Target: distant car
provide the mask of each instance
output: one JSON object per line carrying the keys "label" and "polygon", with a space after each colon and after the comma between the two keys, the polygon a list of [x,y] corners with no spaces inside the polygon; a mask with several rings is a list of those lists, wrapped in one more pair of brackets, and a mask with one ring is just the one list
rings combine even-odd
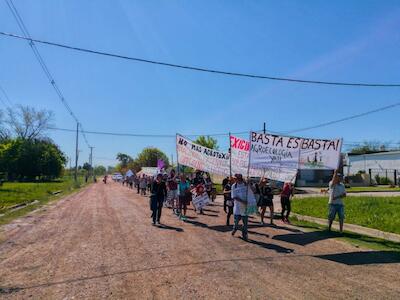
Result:
{"label": "distant car", "polygon": [[112,175],[112,179],[115,181],[119,181],[123,180],[123,175],[120,173],[115,173]]}

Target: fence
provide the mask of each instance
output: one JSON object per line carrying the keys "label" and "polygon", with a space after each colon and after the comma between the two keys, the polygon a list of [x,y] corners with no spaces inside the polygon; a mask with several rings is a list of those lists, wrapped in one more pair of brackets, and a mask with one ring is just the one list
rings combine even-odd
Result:
{"label": "fence", "polygon": [[392,184],[397,185],[399,184],[399,180],[400,170],[392,169],[369,169],[370,184],[381,184],[390,185]]}

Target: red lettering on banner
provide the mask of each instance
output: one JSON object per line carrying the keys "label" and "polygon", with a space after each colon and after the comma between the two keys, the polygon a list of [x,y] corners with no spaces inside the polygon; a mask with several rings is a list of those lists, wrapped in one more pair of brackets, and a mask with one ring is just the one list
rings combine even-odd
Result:
{"label": "red lettering on banner", "polygon": [[249,141],[237,138],[233,136],[231,136],[231,147],[237,149],[244,151],[249,151],[250,147],[250,145]]}

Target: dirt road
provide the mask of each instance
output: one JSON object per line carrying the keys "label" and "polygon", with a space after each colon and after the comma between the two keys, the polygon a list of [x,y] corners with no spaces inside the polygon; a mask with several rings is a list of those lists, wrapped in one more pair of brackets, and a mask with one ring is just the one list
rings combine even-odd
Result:
{"label": "dirt road", "polygon": [[225,216],[220,203],[208,207],[205,215],[197,216],[191,209],[188,215],[193,217],[185,223],[179,220],[167,209],[163,210],[162,227],[151,226],[148,198],[139,196],[133,191],[116,183],[107,184],[97,183],[52,205],[45,210],[30,215],[2,228],[3,240],[0,245],[0,297],[8,298],[59,299],[106,299],[110,298],[145,299],[234,299],[252,298],[261,299],[291,299],[366,298],[371,299],[400,298],[400,258],[394,254],[362,250],[342,242],[336,241],[321,233],[304,233],[293,228],[288,228],[280,222],[277,227],[259,226],[254,218],[250,226],[249,243],[230,235],[230,228],[224,226]]}

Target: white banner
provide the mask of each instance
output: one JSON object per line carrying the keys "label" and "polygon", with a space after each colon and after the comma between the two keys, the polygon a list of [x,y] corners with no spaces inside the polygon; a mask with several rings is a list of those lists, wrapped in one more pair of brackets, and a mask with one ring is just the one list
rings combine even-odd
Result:
{"label": "white banner", "polygon": [[177,149],[178,161],[179,164],[194,168],[194,169],[225,176],[229,175],[229,153],[225,153],[215,150],[196,144],[182,136],[177,135],[176,145]]}
{"label": "white banner", "polygon": [[300,147],[300,143],[294,138],[261,133],[251,132],[250,149],[251,149],[250,158],[250,167],[256,169],[260,169],[264,171],[267,178],[285,182],[294,182],[299,164]]}
{"label": "white banner", "polygon": [[294,181],[298,169],[337,169],[339,165],[342,140],[338,139],[331,140],[281,136],[277,135],[251,132],[251,136],[250,147],[251,151],[250,158],[250,167],[256,169],[262,169],[267,171],[265,177],[272,179],[283,181]]}
{"label": "white banner", "polygon": [[341,155],[342,140],[340,139],[329,140],[323,139],[319,139],[303,138],[301,145],[299,165],[299,169],[338,169]]}
{"label": "white banner", "polygon": [[192,200],[194,207],[195,205],[196,210],[199,210],[206,206],[210,201],[210,200],[207,193],[205,191],[203,194],[198,195],[194,193],[193,194]]}
{"label": "white banner", "polygon": [[[233,136],[230,137],[231,149],[231,153],[232,175],[237,174],[242,174],[243,176],[247,176],[249,160],[249,156],[250,142],[247,140],[243,139]],[[250,168],[250,177],[263,177],[264,171],[260,169]]]}

